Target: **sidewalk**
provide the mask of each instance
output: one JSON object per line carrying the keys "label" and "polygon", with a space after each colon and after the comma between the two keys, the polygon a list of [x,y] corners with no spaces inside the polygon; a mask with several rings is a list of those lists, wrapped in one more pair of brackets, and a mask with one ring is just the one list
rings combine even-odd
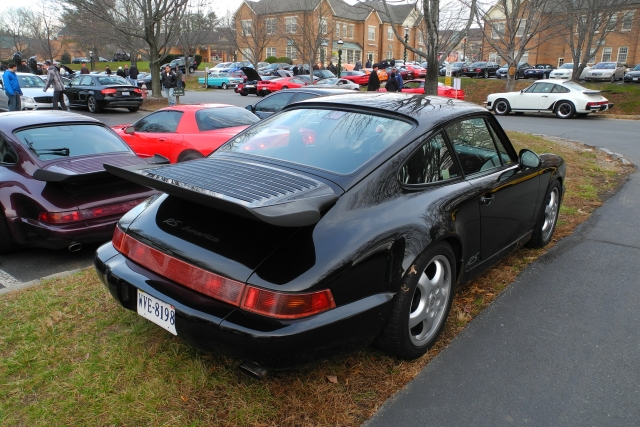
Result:
{"label": "sidewalk", "polygon": [[523,272],[517,280],[406,387],[382,406],[378,413],[363,425],[367,427],[444,426],[450,427],[547,426],[640,426],[640,173],[635,173],[627,184],[571,236],[563,240]]}

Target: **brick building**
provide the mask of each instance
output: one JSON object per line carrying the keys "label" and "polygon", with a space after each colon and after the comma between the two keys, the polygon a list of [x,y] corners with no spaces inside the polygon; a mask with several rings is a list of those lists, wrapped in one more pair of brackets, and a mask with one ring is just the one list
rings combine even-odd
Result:
{"label": "brick building", "polygon": [[[590,62],[596,63],[609,61],[620,62],[632,66],[640,62],[640,0],[630,0],[626,5],[614,13],[611,20],[607,25],[612,25],[612,31],[606,37],[595,57]],[[570,48],[564,34],[560,33],[540,43],[539,37],[547,38],[544,33],[534,37],[530,43],[533,47],[526,51],[521,61],[531,64],[551,64],[557,67],[565,63],[573,62]],[[500,63],[504,62],[485,39],[483,46],[483,59]],[[499,23],[503,16],[498,8],[494,8],[487,13],[493,23]],[[492,28],[490,24],[486,22],[484,31],[487,37],[500,38],[495,32],[496,28]],[[559,12],[548,13],[545,19],[561,22],[563,17]]]}
{"label": "brick building", "polygon": [[[267,0],[251,1],[245,0],[235,13],[238,54],[238,60],[261,61],[268,57],[287,57],[296,62],[303,62],[309,55],[299,51],[303,48],[300,40],[308,33],[308,38],[317,38],[320,43],[317,61],[327,63],[331,58],[335,63],[339,47],[338,41],[342,40],[342,63],[354,63],[361,60],[363,64],[369,59],[373,64],[385,58],[401,59],[404,55],[404,48],[393,32],[394,27],[400,36],[408,35],[408,41],[411,46],[421,47],[422,39],[419,29],[421,14],[411,5],[389,5],[390,13],[386,13],[382,2],[376,0],[350,5],[341,0]],[[414,54],[408,51],[406,59],[415,60]],[[317,28],[317,34],[310,35],[311,28]]]}

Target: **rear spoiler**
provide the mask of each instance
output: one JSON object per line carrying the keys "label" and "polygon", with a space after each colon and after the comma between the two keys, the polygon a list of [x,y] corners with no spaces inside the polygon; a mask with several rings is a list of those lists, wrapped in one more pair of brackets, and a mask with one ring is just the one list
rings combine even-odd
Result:
{"label": "rear spoiler", "polygon": [[595,94],[611,92],[611,90],[588,90],[581,93],[586,94]]}
{"label": "rear spoiler", "polygon": [[320,219],[323,211],[335,203],[339,196],[331,187],[312,177],[278,167],[228,156],[218,156],[170,165],[151,166],[147,165],[120,167],[104,164],[105,169],[115,175],[141,185],[161,191],[173,196],[209,207],[281,227],[300,227],[316,224]]}

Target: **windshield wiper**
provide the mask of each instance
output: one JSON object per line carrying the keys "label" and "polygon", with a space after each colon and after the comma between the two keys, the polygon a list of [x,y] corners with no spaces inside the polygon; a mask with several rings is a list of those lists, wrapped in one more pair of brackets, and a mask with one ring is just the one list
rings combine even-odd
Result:
{"label": "windshield wiper", "polygon": [[39,156],[49,154],[51,155],[68,156],[70,155],[70,150],[67,148],[42,149],[37,149],[33,147],[33,143],[29,141],[29,140],[25,138],[25,142],[27,143],[29,149]]}

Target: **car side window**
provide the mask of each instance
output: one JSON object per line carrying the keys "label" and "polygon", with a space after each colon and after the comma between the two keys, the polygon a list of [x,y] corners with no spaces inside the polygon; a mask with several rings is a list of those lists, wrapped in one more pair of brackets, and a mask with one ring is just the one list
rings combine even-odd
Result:
{"label": "car side window", "polygon": [[182,112],[176,111],[161,111],[150,114],[134,124],[134,129],[138,132],[161,133],[172,133],[176,132],[179,123],[182,116]]}
{"label": "car side window", "polygon": [[459,177],[460,175],[457,165],[441,133],[439,133],[430,139],[411,155],[409,159],[402,167],[399,174],[399,179],[403,184],[412,185],[416,185],[437,182],[453,178]]}
{"label": "car side window", "polygon": [[571,91],[567,88],[560,85],[554,85],[553,90],[552,88],[551,93],[567,93]]}
{"label": "car side window", "polygon": [[293,95],[292,93],[278,93],[263,100],[256,104],[255,111],[266,112],[275,112],[279,111],[286,106],[289,101]]}
{"label": "car side window", "polygon": [[92,78],[88,76],[84,76],[81,81],[80,85],[87,86],[93,85],[94,83]]}
{"label": "car side window", "polygon": [[0,135],[0,163],[9,164],[15,164],[17,161],[17,156],[7,141]]}
{"label": "car side window", "polygon": [[404,88],[413,89],[420,88],[421,86],[421,82],[416,81],[414,82],[408,82],[403,85]]}
{"label": "car side window", "polygon": [[463,172],[467,175],[474,174],[502,166],[501,157],[498,151],[493,137],[490,132],[484,119],[482,118],[472,118],[452,124],[445,129],[447,136],[453,145],[454,149],[462,167]]}
{"label": "car side window", "polygon": [[74,78],[73,79],[71,82],[72,85],[79,85],[81,80],[82,80],[82,76],[78,76]]}
{"label": "car side window", "polygon": [[297,102],[317,97],[319,95],[308,93],[298,93],[296,96],[296,97],[293,102]]}
{"label": "car side window", "polygon": [[553,88],[554,84],[552,83],[537,83],[531,87],[530,90],[527,90],[527,93],[550,93]]}
{"label": "car side window", "polygon": [[524,92],[527,93],[535,93],[536,89],[536,88],[538,85],[538,83],[536,83],[531,86],[525,89]]}

